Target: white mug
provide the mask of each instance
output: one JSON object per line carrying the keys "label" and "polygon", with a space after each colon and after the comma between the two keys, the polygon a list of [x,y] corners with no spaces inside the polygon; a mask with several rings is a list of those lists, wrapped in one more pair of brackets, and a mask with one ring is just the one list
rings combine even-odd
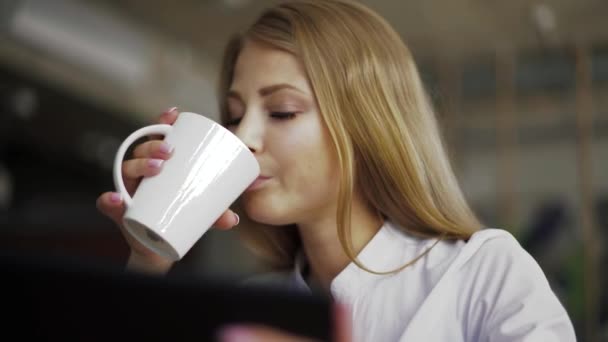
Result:
{"label": "white mug", "polygon": [[[127,231],[147,248],[168,259],[175,261],[181,259],[238,197],[260,174],[259,164],[249,148],[234,134],[219,124],[199,114],[182,112],[173,125],[162,124],[147,126],[136,131],[126,138],[117,151],[114,163],[114,185],[122,197],[127,208],[122,222]],[[172,156],[164,162],[161,172],[157,175],[143,178],[132,198],[126,190],[122,176],[122,162],[128,147],[138,139],[148,135],[164,135],[166,142],[174,148]]]}

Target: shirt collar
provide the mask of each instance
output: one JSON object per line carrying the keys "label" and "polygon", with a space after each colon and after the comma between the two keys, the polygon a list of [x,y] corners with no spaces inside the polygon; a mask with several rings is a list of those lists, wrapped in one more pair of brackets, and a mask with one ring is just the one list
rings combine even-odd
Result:
{"label": "shirt collar", "polygon": [[[404,240],[398,236],[402,237],[405,233],[389,221],[385,221],[383,225],[379,230],[358,254],[357,259],[365,266],[370,269],[378,271],[386,271],[399,266],[399,264],[391,262],[392,250],[391,246]],[[312,291],[304,276],[304,271],[307,266],[307,259],[302,249],[296,255],[294,269],[291,276],[294,286],[298,289],[311,293]],[[352,286],[351,281],[347,280],[354,276],[361,277],[360,272],[364,272],[366,275],[377,276],[359,268],[354,262],[350,262],[333,280],[331,286],[332,293],[336,290],[343,286]],[[409,238],[413,240],[417,239],[413,237]]]}

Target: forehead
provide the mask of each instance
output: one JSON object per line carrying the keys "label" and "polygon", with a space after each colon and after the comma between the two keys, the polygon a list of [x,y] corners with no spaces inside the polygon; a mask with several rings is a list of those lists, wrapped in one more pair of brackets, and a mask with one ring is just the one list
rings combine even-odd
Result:
{"label": "forehead", "polygon": [[303,67],[299,60],[292,54],[257,42],[247,41],[240,53],[235,66],[233,81],[230,89],[241,92],[256,91],[261,88],[277,84],[286,83],[294,86],[308,93],[312,93]]}

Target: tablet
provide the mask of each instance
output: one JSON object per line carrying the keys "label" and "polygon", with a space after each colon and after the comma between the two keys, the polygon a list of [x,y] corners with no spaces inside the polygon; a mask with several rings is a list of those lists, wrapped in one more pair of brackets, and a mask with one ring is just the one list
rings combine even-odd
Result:
{"label": "tablet", "polygon": [[75,261],[64,257],[26,256],[14,254],[3,254],[0,258],[0,266],[2,277],[3,335],[15,334],[19,340],[33,339],[56,340],[101,341],[134,339],[138,341],[214,341],[220,327],[235,323],[250,323],[266,325],[296,334],[328,342],[333,328],[330,299],[320,294],[303,294],[291,292],[279,288],[247,287],[224,280],[195,277],[175,276],[163,278],[128,272],[96,262]]}

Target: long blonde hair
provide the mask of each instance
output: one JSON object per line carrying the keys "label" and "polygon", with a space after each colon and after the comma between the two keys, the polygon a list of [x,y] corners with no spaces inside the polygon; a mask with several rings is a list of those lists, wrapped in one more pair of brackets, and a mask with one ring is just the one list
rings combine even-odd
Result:
{"label": "long blonde hair", "polygon": [[[250,40],[261,42],[290,53],[297,57],[303,65],[318,103],[322,119],[327,127],[337,156],[340,174],[337,217],[338,229],[341,244],[349,258],[363,268],[374,273],[386,273],[369,270],[357,261],[350,233],[351,203],[355,189],[361,192],[370,206],[380,214],[408,232],[421,237],[444,239],[467,239],[482,226],[468,206],[452,170],[442,142],[434,113],[422,83],[412,55],[399,36],[384,19],[363,5],[340,0],[318,1],[302,1],[285,2],[265,11],[248,30],[231,41],[225,51],[219,89],[221,114],[224,123],[228,121],[225,99],[232,81],[234,66],[244,42]],[[274,228],[259,225],[252,226],[250,221],[243,230],[243,235],[252,247],[278,268],[292,266],[299,239],[295,227]]]}

